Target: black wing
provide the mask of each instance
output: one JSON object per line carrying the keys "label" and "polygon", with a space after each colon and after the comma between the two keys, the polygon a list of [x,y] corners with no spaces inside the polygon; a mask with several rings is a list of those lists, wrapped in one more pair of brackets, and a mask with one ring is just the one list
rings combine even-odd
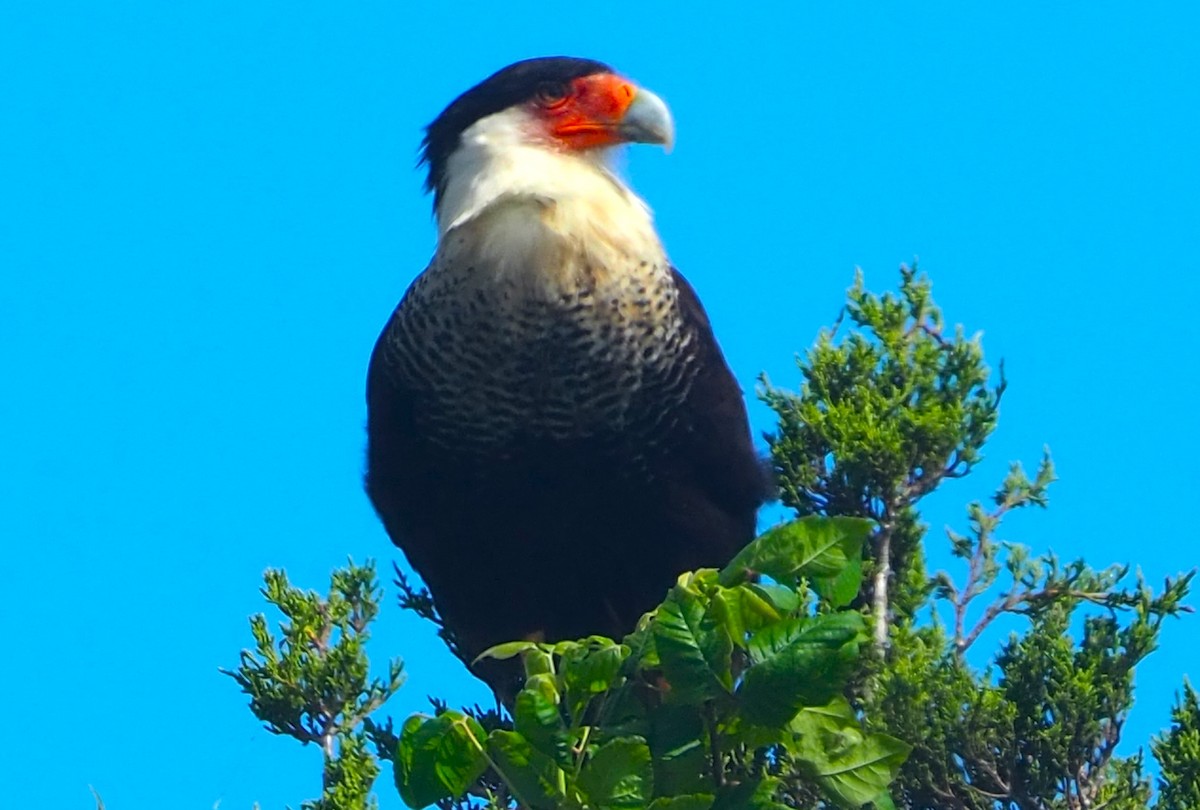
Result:
{"label": "black wing", "polygon": [[708,317],[694,289],[676,268],[672,268],[681,313],[693,336],[697,373],[682,409],[682,419],[672,443],[664,507],[680,538],[688,538],[698,547],[679,549],[689,568],[722,565],[755,536],[757,509],[770,497],[772,489],[768,467],[754,449],[743,394],[718,345]]}

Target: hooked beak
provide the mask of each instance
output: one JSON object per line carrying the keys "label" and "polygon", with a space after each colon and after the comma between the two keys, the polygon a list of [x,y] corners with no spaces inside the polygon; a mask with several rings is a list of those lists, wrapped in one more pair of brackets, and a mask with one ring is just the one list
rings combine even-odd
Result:
{"label": "hooked beak", "polygon": [[674,126],[668,106],[655,94],[638,86],[615,74],[603,73],[575,79],[569,96],[550,102],[542,108],[541,115],[547,120],[550,133],[566,148],[576,150],[615,146],[624,143],[646,143],[663,145],[669,149],[674,141]]}
{"label": "hooked beak", "polygon": [[634,96],[618,126],[618,134],[622,140],[639,143],[662,144],[668,152],[674,143],[674,123],[668,107],[659,96],[642,88],[636,88]]}

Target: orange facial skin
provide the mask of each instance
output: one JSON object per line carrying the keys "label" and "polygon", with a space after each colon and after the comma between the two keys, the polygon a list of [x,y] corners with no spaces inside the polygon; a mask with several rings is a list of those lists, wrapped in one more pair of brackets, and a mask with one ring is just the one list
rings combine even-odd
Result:
{"label": "orange facial skin", "polygon": [[547,122],[549,134],[567,149],[582,150],[617,145],[628,140],[620,131],[620,124],[638,92],[636,85],[614,74],[595,74],[575,79],[565,86],[549,88],[534,102]]}

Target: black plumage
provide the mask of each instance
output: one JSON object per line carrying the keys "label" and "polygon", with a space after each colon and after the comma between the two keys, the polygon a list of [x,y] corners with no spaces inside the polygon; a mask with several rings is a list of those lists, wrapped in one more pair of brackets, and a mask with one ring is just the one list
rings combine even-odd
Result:
{"label": "black plumage", "polygon": [[[529,638],[555,640],[597,633],[620,637],[663,597],[680,572],[722,564],[754,536],[756,512],[766,493],[766,473],[753,448],[741,392],[723,358],[697,294],[660,251],[542,251],[560,266],[527,268],[527,275],[545,283],[488,271],[483,243],[490,227],[486,213],[443,233],[434,259],[405,295],[375,345],[368,376],[367,491],[391,537],[426,583],[468,662],[494,643]],[[494,77],[460,98],[429,128],[424,151],[434,192],[444,189],[447,161],[465,128],[536,93],[543,82],[609,69],[584,60],[547,60],[509,76]],[[503,692],[504,670],[483,663],[475,671]],[[547,226],[546,240],[562,237]]]}

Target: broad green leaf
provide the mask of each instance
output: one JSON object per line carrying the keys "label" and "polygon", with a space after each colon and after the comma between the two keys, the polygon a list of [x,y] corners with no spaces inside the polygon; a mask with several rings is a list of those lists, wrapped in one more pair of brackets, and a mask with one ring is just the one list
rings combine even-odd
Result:
{"label": "broad green leaf", "polygon": [[649,713],[649,732],[648,741],[653,758],[656,792],[663,795],[701,792],[712,785],[711,778],[706,772],[709,764],[704,742],[706,734],[700,714],[694,707],[665,703],[657,706]]}
{"label": "broad green leaf", "polygon": [[801,600],[795,589],[786,587],[780,585],[757,582],[755,583],[746,583],[739,587],[751,590],[773,606],[778,613],[786,615],[796,611],[801,605]]}
{"label": "broad green leaf", "polygon": [[743,746],[748,750],[754,750],[784,743],[791,739],[793,735],[787,727],[765,726],[749,722],[746,718],[738,716],[723,729],[723,736],[730,744]]}
{"label": "broad green leaf", "polygon": [[778,779],[771,777],[751,779],[722,788],[717,795],[711,810],[787,810],[787,806],[775,800],[774,795],[779,783]]}
{"label": "broad green leaf", "polygon": [[752,665],[770,659],[791,646],[799,640],[815,643],[839,644],[850,638],[865,641],[866,624],[861,614],[849,611],[813,616],[791,617],[753,633],[748,644],[748,651]]}
{"label": "broad green leaf", "polygon": [[539,645],[535,642],[529,641],[513,641],[492,646],[478,655],[472,663],[477,663],[481,660],[487,658],[499,660],[506,660],[517,656],[526,651],[538,649]]}
{"label": "broad green leaf", "polygon": [[731,588],[718,587],[712,594],[712,612],[725,627],[733,641],[739,646],[744,647],[747,633],[763,626],[781,620],[781,615],[773,604],[760,593],[744,585]]}
{"label": "broad green leaf", "polygon": [[814,577],[809,581],[813,590],[834,608],[842,608],[850,604],[859,593],[862,585],[863,575],[861,549],[851,555],[839,574],[832,577]]}
{"label": "broad green leaf", "polygon": [[523,736],[515,732],[495,729],[488,737],[488,749],[500,775],[517,796],[521,805],[525,807],[550,810],[562,806],[565,798],[559,791],[561,769],[548,757],[535,750]]}
{"label": "broad green leaf", "polygon": [[[814,717],[818,723],[823,722],[838,728],[848,727],[859,728],[858,720],[853,708],[845,697],[840,696],[823,705],[807,707],[802,710],[803,722],[813,722]],[[801,717],[796,717],[796,723],[802,722]],[[798,727],[792,726],[794,731]]]}
{"label": "broad green leaf", "polygon": [[577,689],[585,693],[597,694],[608,690],[619,672],[627,651],[611,640],[604,639],[594,641],[563,657],[560,667],[560,672],[568,689]]}
{"label": "broad green leaf", "polygon": [[672,698],[685,703],[698,703],[730,693],[732,687],[731,660],[733,645],[728,630],[707,607],[702,596],[677,585],[659,609],[654,627],[654,639],[664,676],[670,685]]}
{"label": "broad green leaf", "polygon": [[865,734],[846,700],[839,697],[825,706],[805,709],[798,713],[790,725],[797,736],[788,747],[797,761],[803,763],[832,801],[846,808],[857,808],[868,802],[890,801],[887,789],[910,751],[910,746],[890,736],[881,734]]}
{"label": "broad green leaf", "polygon": [[748,571],[767,575],[782,585],[795,586],[802,576],[809,578],[818,592],[822,582],[836,591],[839,596],[844,595],[850,575],[842,582],[837,581],[855,558],[861,560],[862,548],[871,531],[872,522],[861,518],[810,516],[770,529],[747,546],[721,571],[720,584],[731,586],[745,581]]}
{"label": "broad green leaf", "polygon": [[553,655],[540,647],[536,647],[525,651],[522,661],[526,680],[541,675],[553,676],[555,671]]}
{"label": "broad green leaf", "polygon": [[527,680],[524,687],[516,696],[514,707],[514,730],[525,738],[534,748],[564,767],[572,766],[572,757],[566,727],[561,714],[559,703],[560,698],[552,675],[535,675]]}
{"label": "broad green leaf", "polygon": [[648,622],[624,638],[624,644],[629,650],[624,669],[627,676],[632,676],[637,669],[653,669],[661,666],[654,640],[653,626],[655,622]]}
{"label": "broad green leaf", "polygon": [[577,785],[587,795],[589,807],[620,807],[624,808],[645,807],[653,796],[653,776],[650,751],[645,741],[637,737],[616,738],[597,749],[584,766],[579,775]]}
{"label": "broad green leaf", "polygon": [[737,694],[746,720],[756,725],[779,726],[787,723],[801,707],[825,704],[840,692],[858,656],[858,646],[864,632],[863,618],[857,613],[842,613],[795,618],[764,628],[751,637],[748,650],[752,663],[745,674]]}
{"label": "broad green leaf", "polygon": [[412,741],[419,730],[429,718],[422,715],[412,715],[403,724],[394,757],[395,769],[394,778],[403,798],[405,789],[401,786],[406,780],[405,775],[412,772],[414,765],[415,749]]}
{"label": "broad green leaf", "polygon": [[680,795],[655,799],[649,806],[648,810],[709,810],[713,805],[715,798],[713,794],[697,793],[686,795]]}
{"label": "broad green leaf", "polygon": [[488,767],[483,748],[485,737],[484,730],[474,718],[459,712],[448,710],[433,718],[412,717],[404,724],[397,751],[395,775],[397,786],[402,798],[410,808],[423,808],[442,799],[461,797]]}
{"label": "broad green leaf", "polygon": [[870,803],[874,805],[875,810],[897,810],[896,806],[889,792],[884,792],[872,799]]}
{"label": "broad green leaf", "polygon": [[603,731],[612,736],[646,736],[649,729],[645,696],[648,687],[640,686],[634,687],[627,686],[613,690],[606,696],[601,710],[597,711],[596,724],[602,727]]}
{"label": "broad green leaf", "polygon": [[686,572],[678,577],[677,585],[694,592],[702,592],[713,586],[719,584],[720,573],[717,569],[701,568],[690,572]]}
{"label": "broad green leaf", "polygon": [[607,692],[617,679],[627,652],[626,648],[606,638],[592,637],[586,643],[580,644],[560,659],[559,672],[565,687],[566,703],[573,721],[581,721],[591,700],[597,695]]}
{"label": "broad green leaf", "polygon": [[563,656],[569,653],[581,646],[580,642],[569,639],[557,642],[553,645],[552,650],[555,655]]}

